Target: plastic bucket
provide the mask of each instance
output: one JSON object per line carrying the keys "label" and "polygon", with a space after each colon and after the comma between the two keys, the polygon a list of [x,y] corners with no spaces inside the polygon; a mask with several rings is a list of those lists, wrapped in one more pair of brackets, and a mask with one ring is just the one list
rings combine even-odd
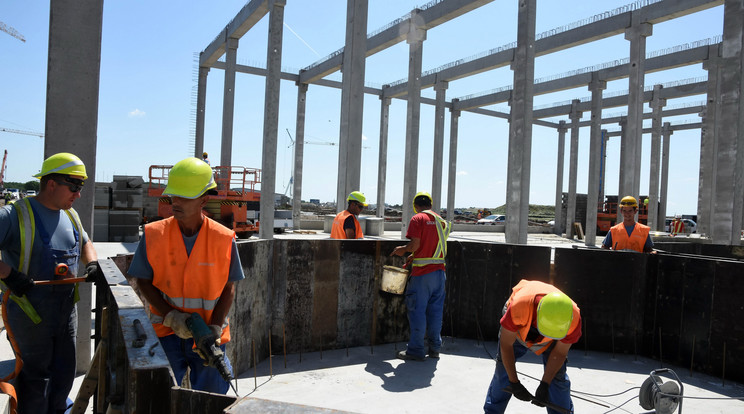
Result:
{"label": "plastic bucket", "polygon": [[381,290],[393,294],[404,294],[406,283],[408,275],[408,271],[406,269],[385,265],[383,269],[381,286]]}

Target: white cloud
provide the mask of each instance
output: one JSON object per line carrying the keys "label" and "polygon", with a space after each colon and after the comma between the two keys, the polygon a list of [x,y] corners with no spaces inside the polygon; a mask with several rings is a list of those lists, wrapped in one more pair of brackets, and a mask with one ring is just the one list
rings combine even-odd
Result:
{"label": "white cloud", "polygon": [[457,171],[457,176],[463,176],[468,175],[468,172],[466,171],[459,171],[458,173]]}
{"label": "white cloud", "polygon": [[134,109],[134,110],[129,112],[128,115],[130,117],[141,117],[145,116],[145,112],[138,109]]}

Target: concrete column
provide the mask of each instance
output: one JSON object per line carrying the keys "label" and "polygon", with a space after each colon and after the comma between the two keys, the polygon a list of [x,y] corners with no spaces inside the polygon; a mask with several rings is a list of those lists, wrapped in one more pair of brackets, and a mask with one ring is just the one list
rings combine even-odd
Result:
{"label": "concrete column", "polygon": [[628,125],[627,117],[621,115],[619,123],[621,130],[620,160],[619,167],[619,190],[617,200],[617,223],[621,222],[623,218],[619,207],[619,203],[622,198],[631,194],[624,192],[624,182],[628,173],[624,168],[625,164],[625,159],[629,157],[627,153],[628,151],[625,144],[627,135],[627,123]]}
{"label": "concrete column", "polygon": [[607,143],[609,140],[608,131],[602,128],[601,133],[601,146],[600,169],[600,182],[599,187],[598,202],[603,204],[605,202],[606,174]]}
{"label": "concrete column", "polygon": [[195,134],[194,156],[201,159],[204,151],[204,135],[205,113],[207,82],[207,77],[210,67],[199,67],[197,86],[197,92]]}
{"label": "concrete column", "polygon": [[292,177],[293,194],[292,205],[292,209],[293,229],[298,230],[301,226],[301,215],[302,185],[304,158],[304,138],[306,105],[306,97],[308,88],[308,84],[298,83],[297,109],[294,150],[294,163]]}
{"label": "concrete column", "polygon": [[741,99],[744,94],[744,82],[742,78],[744,69],[742,46],[744,42],[744,2],[740,0],[724,0],[723,45],[721,52],[721,93],[720,98],[721,116],[717,123],[719,127],[716,136],[716,166],[714,204],[711,236],[714,243],[733,245],[741,245],[742,216],[744,169],[744,103]]}
{"label": "concrete column", "polygon": [[421,88],[422,56],[423,42],[426,38],[426,31],[416,26],[414,22],[417,15],[413,12],[409,24],[409,31],[407,37],[407,42],[409,46],[408,84],[405,156],[403,199],[403,208],[401,237],[405,238],[410,219],[413,215],[412,200],[417,191],[417,178],[419,143],[420,108]]}
{"label": "concrete column", "polygon": [[565,151],[565,136],[567,131],[566,122],[562,120],[559,121],[558,134],[557,160],[556,183],[555,206],[554,233],[560,236],[563,232],[564,223],[563,222],[563,210],[562,193]]}
{"label": "concrete column", "polygon": [[433,203],[432,208],[434,212],[440,213],[442,194],[443,151],[444,139],[444,122],[445,98],[448,85],[448,81],[437,80],[434,86],[436,93],[435,116],[434,136],[433,157],[432,186],[432,193]]}
{"label": "concrete column", "polygon": [[652,110],[652,134],[650,164],[649,197],[647,225],[654,231],[663,231],[664,227],[664,220],[659,220],[658,209],[659,180],[660,168],[660,157],[661,147],[662,109],[666,103],[665,99],[660,98],[662,85],[654,85],[653,97],[650,103]]}
{"label": "concrete column", "polygon": [[507,243],[527,244],[527,238],[532,136],[535,46],[536,0],[526,0],[519,3],[518,12],[518,23],[517,44],[514,60],[511,67],[514,74],[514,85],[512,93],[509,132],[509,148],[507,178],[506,214],[507,218],[505,239]]}
{"label": "concrete column", "polygon": [[708,46],[708,59],[703,62],[703,67],[708,73],[706,107],[701,115],[702,119],[701,139],[700,150],[698,202],[697,215],[697,232],[710,236],[712,227],[711,219],[714,208],[714,203],[716,167],[716,152],[718,129],[717,119],[720,119],[721,111],[720,99],[721,95],[721,62],[719,44]]}
{"label": "concrete column", "polygon": [[572,239],[575,235],[573,225],[576,215],[576,196],[577,178],[578,156],[579,134],[579,122],[583,114],[578,110],[578,106],[581,100],[576,99],[572,101],[572,108],[569,117],[571,120],[571,140],[570,145],[569,170],[566,229],[566,238]]}
{"label": "concrete column", "polygon": [[667,213],[668,185],[669,156],[670,144],[670,138],[673,133],[670,122],[664,122],[662,129],[663,142],[662,145],[662,164],[660,186],[660,200],[658,217],[660,221],[666,217]]}
{"label": "concrete column", "polygon": [[596,242],[597,224],[597,214],[598,206],[603,200],[599,198],[601,181],[603,153],[602,142],[601,120],[602,108],[602,92],[606,87],[606,81],[599,79],[597,71],[592,74],[592,80],[588,87],[592,94],[590,144],[589,153],[586,215],[585,244],[588,246],[595,246]]}
{"label": "concrete column", "polygon": [[[93,221],[94,185],[96,174],[97,131],[103,4],[103,0],[51,0],[50,6],[49,40],[48,51],[46,112],[44,158],[59,152],[70,152],[76,155],[84,162],[88,176],[88,184],[74,206],[89,237],[93,239]],[[91,329],[91,288],[89,284],[81,284],[78,318],[78,332],[89,333]],[[85,373],[90,365],[90,335],[82,334],[77,336],[77,373]],[[41,159],[37,167],[41,169]]]}
{"label": "concrete column", "polygon": [[621,169],[624,173],[624,178],[621,183],[619,196],[630,195],[638,198],[640,191],[640,169],[642,142],[643,102],[645,68],[646,38],[652,34],[652,25],[645,22],[640,10],[632,11],[631,26],[625,30],[625,38],[630,41],[629,83],[627,132],[623,140],[622,145],[626,152]]}
{"label": "concrete column", "polygon": [[380,131],[380,138],[378,160],[378,173],[377,196],[377,211],[376,216],[380,218],[384,218],[385,208],[386,176],[388,149],[389,113],[391,98],[384,97],[384,92],[389,86],[384,84],[383,89],[383,97],[380,98],[381,102]]}
{"label": "concrete column", "polygon": [[[460,113],[459,110],[451,109],[450,132],[449,166],[448,177],[447,208],[447,219],[450,223],[454,221],[456,183],[457,169],[458,129]],[[459,99],[452,99],[452,108],[454,108]]]}
{"label": "concrete column", "polygon": [[349,193],[353,191],[364,191],[360,188],[363,114],[365,69],[367,47],[366,43],[367,31],[368,0],[349,0],[347,3],[346,34],[342,65],[342,87],[339,144],[338,176],[337,191],[337,212],[343,211],[346,207],[346,200]]}
{"label": "concrete column", "polygon": [[237,50],[239,41],[235,38],[228,38],[226,43],[225,70],[223,98],[222,129],[222,134],[220,160],[220,166],[228,166],[232,165],[231,157],[232,153],[234,113],[235,89],[236,63]]}
{"label": "concrete column", "polygon": [[286,0],[271,0],[270,4],[267,55],[267,65],[265,95],[262,155],[260,218],[261,224],[259,228],[260,239],[272,239],[275,201],[277,145],[280,87],[284,6],[286,5]]}

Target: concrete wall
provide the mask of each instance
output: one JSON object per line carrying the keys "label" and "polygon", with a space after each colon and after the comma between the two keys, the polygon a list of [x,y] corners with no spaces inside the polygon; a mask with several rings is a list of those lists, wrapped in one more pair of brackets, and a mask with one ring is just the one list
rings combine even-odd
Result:
{"label": "concrete wall", "polygon": [[663,364],[686,366],[716,376],[725,375],[726,379],[744,380],[744,330],[740,322],[744,316],[744,308],[741,303],[744,292],[744,262],[732,260],[659,253],[654,255],[581,249],[555,249],[555,284],[576,301],[581,308],[584,330],[582,338],[577,346],[591,350],[641,355],[661,360]]}
{"label": "concrete wall", "polygon": [[[649,255],[593,249],[555,248],[554,263],[551,267],[551,247],[450,241],[448,245],[446,299],[442,335],[461,338],[496,340],[503,306],[513,286],[521,279],[550,281],[574,299],[581,309],[583,336],[573,348],[640,355],[683,366],[713,375],[725,375],[728,380],[744,381],[744,309],[740,302],[744,294],[744,262],[681,254]],[[232,342],[227,351],[237,372],[247,372],[253,365],[253,347],[258,361],[284,352],[295,353],[407,341],[408,329],[404,297],[379,291],[383,265],[401,266],[404,260],[388,255],[401,241],[379,240],[306,240],[277,239],[240,242],[238,247],[246,278],[237,285],[236,300],[231,312]]]}

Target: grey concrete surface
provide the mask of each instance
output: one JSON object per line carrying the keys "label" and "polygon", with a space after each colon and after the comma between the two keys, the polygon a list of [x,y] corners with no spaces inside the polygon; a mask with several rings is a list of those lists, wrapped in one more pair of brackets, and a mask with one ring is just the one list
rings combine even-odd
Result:
{"label": "grey concrete surface", "polygon": [[[495,368],[494,356],[497,346],[495,342],[482,342],[445,337],[440,360],[428,359],[422,362],[398,360],[394,356],[397,350],[405,349],[404,343],[336,350],[286,356],[286,369],[283,355],[276,355],[260,363],[255,369],[240,375],[237,388],[239,396],[267,399],[324,408],[363,413],[393,412],[398,413],[482,413],[483,402]],[[572,383],[573,402],[577,413],[647,413],[639,404],[639,388],[651,371],[660,367],[659,362],[630,355],[614,355],[576,350],[570,351],[568,373]],[[699,374],[680,367],[669,367],[679,376],[683,385],[683,412],[718,413],[743,412],[744,402],[736,400],[698,400],[691,397],[722,398],[744,395],[744,386]],[[520,380],[531,393],[537,388],[543,370],[540,358],[529,354],[517,363]],[[512,398],[507,409],[508,413],[544,413],[545,409]],[[671,377],[661,376],[664,382],[673,381]]]}

